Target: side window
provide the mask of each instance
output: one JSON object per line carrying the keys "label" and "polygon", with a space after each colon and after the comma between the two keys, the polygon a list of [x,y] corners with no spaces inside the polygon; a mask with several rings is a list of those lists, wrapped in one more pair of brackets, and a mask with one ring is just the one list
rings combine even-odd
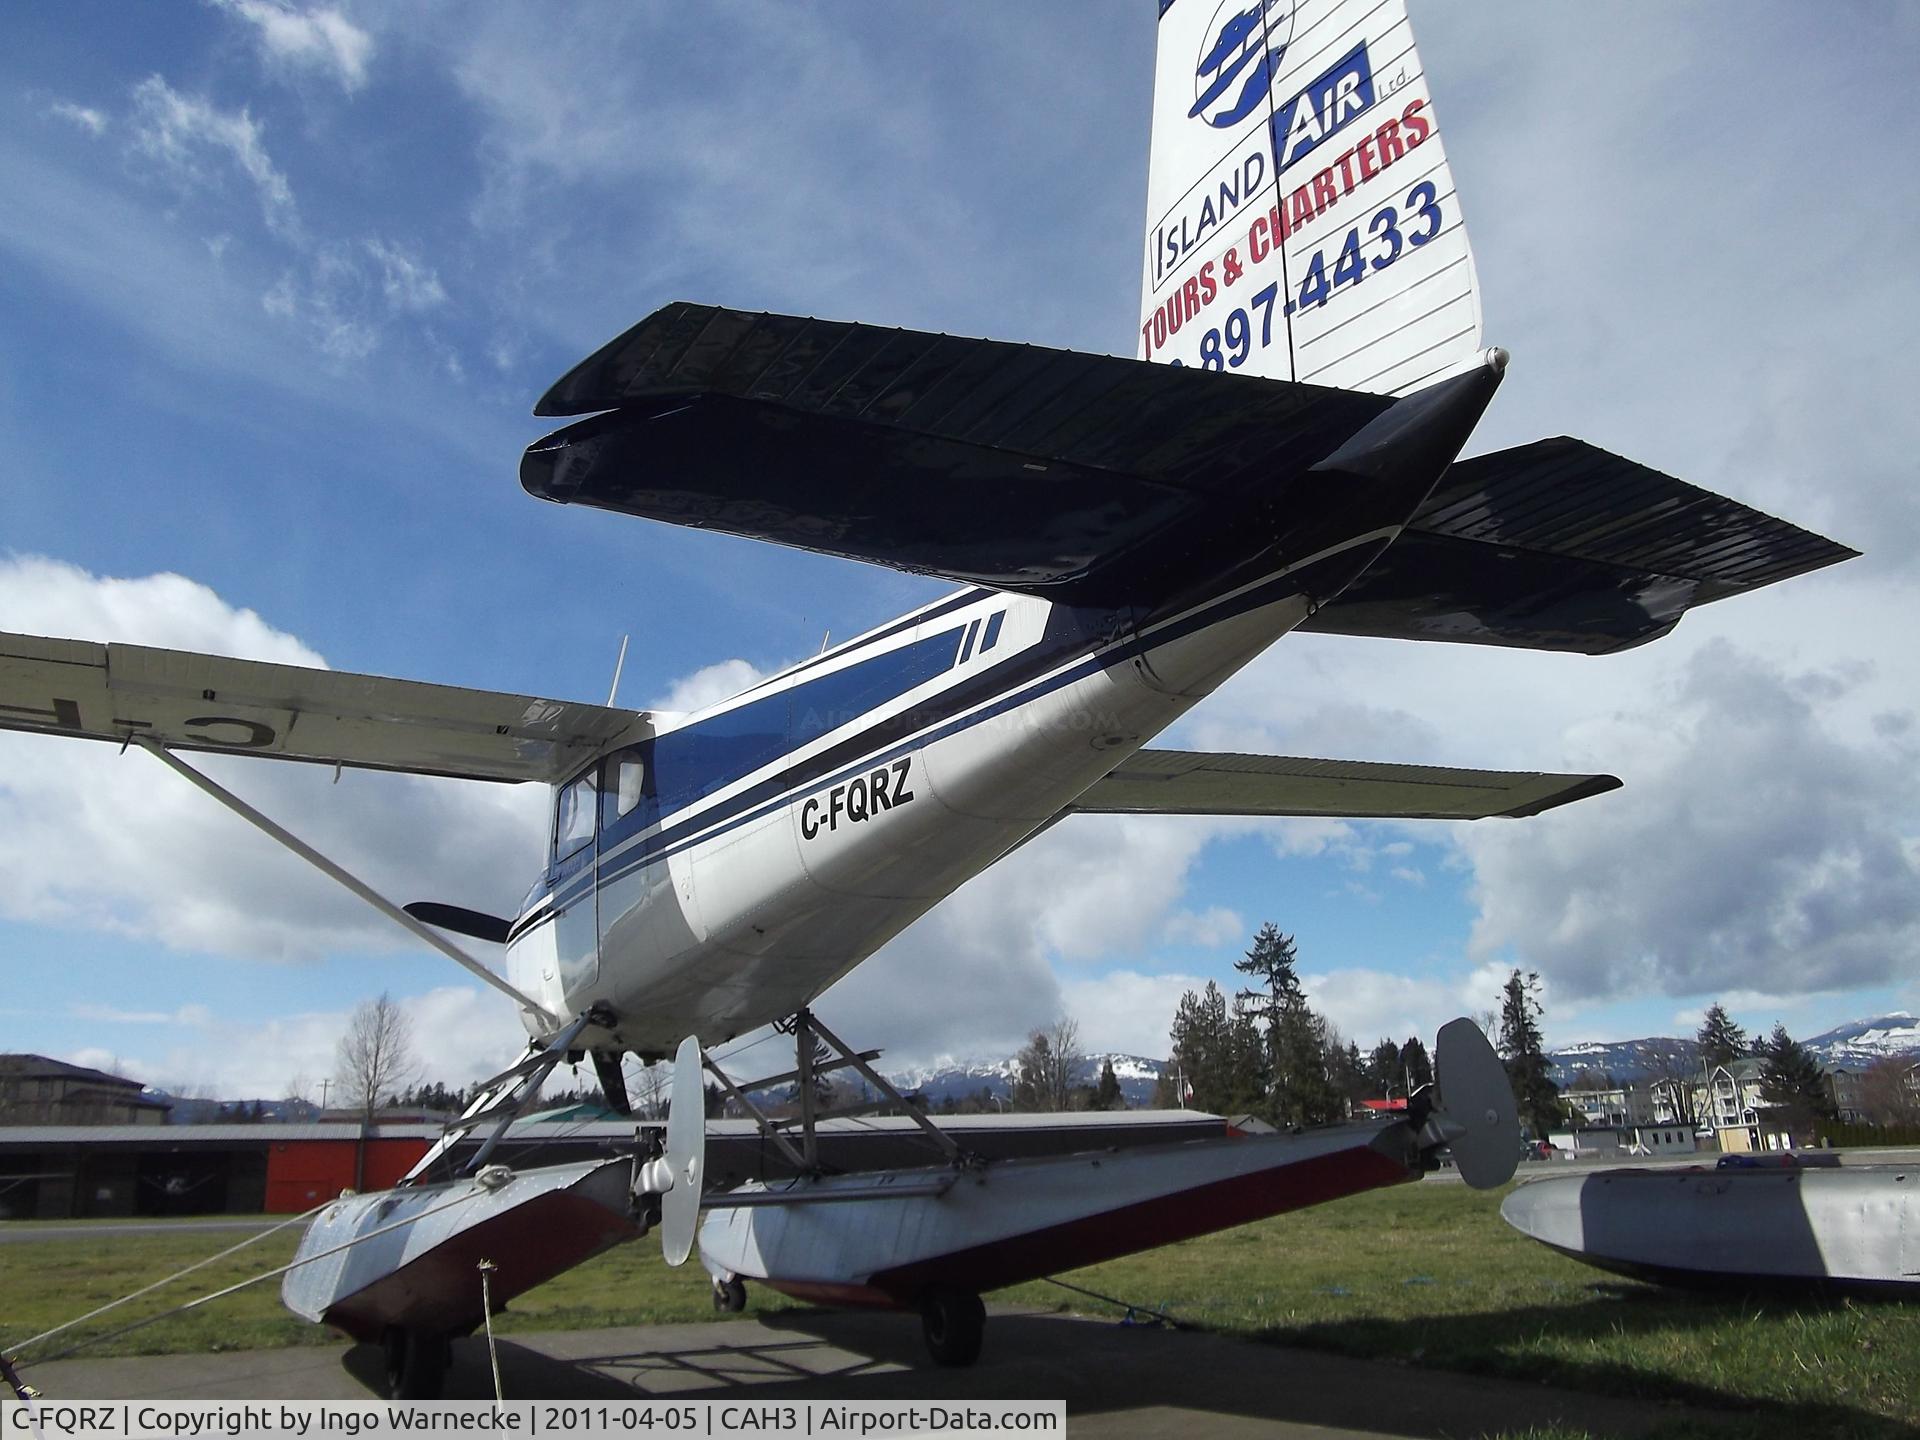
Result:
{"label": "side window", "polygon": [[561,790],[556,807],[554,858],[556,862],[566,859],[591,840],[595,832],[596,790],[594,771],[590,770],[569,783]]}
{"label": "side window", "polygon": [[645,761],[640,749],[629,749],[607,760],[606,787],[602,802],[603,809],[602,822],[605,826],[633,812],[644,798]]}

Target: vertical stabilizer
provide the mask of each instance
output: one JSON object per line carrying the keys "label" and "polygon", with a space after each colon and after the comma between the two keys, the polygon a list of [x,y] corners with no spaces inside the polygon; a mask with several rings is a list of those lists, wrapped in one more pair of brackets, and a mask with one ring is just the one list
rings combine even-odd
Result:
{"label": "vertical stabilizer", "polygon": [[1474,360],[1482,348],[1480,312],[1468,239],[1403,0],[1160,0],[1140,357],[1387,394],[1408,393]]}

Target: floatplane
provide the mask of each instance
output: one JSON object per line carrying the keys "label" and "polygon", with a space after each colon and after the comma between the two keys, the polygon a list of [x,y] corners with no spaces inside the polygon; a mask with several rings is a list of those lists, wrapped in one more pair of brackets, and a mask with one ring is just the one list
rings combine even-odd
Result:
{"label": "floatplane", "polygon": [[[313,1221],[282,1294],[296,1312],[387,1343],[397,1390],[432,1394],[453,1336],[485,1317],[473,1263],[493,1257],[492,1306],[604,1246],[657,1226],[669,1261],[699,1253],[724,1307],[752,1280],[816,1299],[918,1308],[935,1358],[967,1364],[982,1343],[982,1290],[1420,1175],[1444,1145],[1472,1184],[1504,1183],[1517,1153],[1513,1098],[1484,1036],[1464,1019],[1439,1032],[1437,1084],[1400,1119],[1301,1133],[989,1159],[915,1108],[810,1009],[815,997],[955,889],[1048,827],[1087,814],[1515,819],[1615,789],[1616,778],[1165,750],[1149,743],[1242,666],[1294,631],[1605,654],[1664,635],[1687,609],[1848,558],[1849,549],[1580,441],[1564,437],[1460,459],[1509,362],[1485,343],[1468,234],[1402,0],[1161,0],[1138,355],[1132,359],[683,303],[665,305],[554,383],[534,413],[572,421],[525,451],[519,477],[530,495],[941,577],[963,588],[696,713],[678,716],[123,645],[12,635],[0,643],[0,725],[144,749],[334,876],[513,1002],[530,1036],[527,1059],[491,1083],[395,1191],[341,1199]],[[511,914],[389,901],[193,765],[206,752],[552,786],[549,859]],[[589,1055],[617,1109],[625,1055],[674,1063],[671,1118],[650,1150],[604,1162],[516,1171],[492,1161],[502,1131],[562,1058]],[[849,1069],[924,1133],[930,1164],[841,1174],[822,1160],[812,1078]],[[780,1174],[708,1188],[701,1089],[709,1077],[762,1123]],[[753,1082],[726,1073],[712,1047],[772,1023],[795,1036],[794,1068]],[[772,1083],[799,1085],[799,1121],[773,1121],[751,1097]],[[502,976],[449,937],[503,944]]]}

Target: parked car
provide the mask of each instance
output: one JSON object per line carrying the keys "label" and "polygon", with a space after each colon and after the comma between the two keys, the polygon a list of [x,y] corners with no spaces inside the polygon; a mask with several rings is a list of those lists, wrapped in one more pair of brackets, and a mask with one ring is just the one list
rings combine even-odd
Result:
{"label": "parked car", "polygon": [[1800,1153],[1791,1151],[1736,1153],[1721,1156],[1715,1166],[1720,1169],[1788,1169],[1808,1167],[1832,1168],[1840,1165],[1840,1156],[1833,1152]]}

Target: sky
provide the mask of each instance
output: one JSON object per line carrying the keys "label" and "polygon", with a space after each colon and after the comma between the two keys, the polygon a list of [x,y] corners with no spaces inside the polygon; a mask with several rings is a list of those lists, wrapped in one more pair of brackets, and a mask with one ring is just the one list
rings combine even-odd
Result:
{"label": "sky", "polygon": [[[668,300],[689,300],[1131,355],[1136,337],[1156,7],[1134,4],[404,6],[213,0],[172,6],[10,7],[0,32],[0,629],[175,647],[562,698],[604,700],[622,635],[632,635],[621,702],[688,709],[942,593],[939,585],[878,569],[531,500],[515,481],[535,398],[572,363]],[[1860,560],[1696,612],[1654,645],[1604,659],[1308,635],[1285,640],[1196,709],[1162,744],[1302,755],[1618,774],[1622,790],[1531,821],[1450,825],[1075,818],[967,886],[832,990],[818,1008],[835,1030],[900,1066],[1011,1053],[1028,1030],[1069,1014],[1088,1048],[1160,1055],[1182,990],[1221,980],[1264,920],[1295,936],[1310,999],[1363,1048],[1491,1009],[1511,968],[1540,973],[1550,1043],[1691,1032],[1716,999],[1752,1030],[1809,1033],[1920,1002],[1920,678],[1916,673],[1919,410],[1909,394],[1920,279],[1904,258],[1920,186],[1906,111],[1920,12],[1883,5],[1509,4],[1412,7],[1478,266],[1488,337],[1514,361],[1469,454],[1569,433],[1856,546]],[[386,989],[405,1004],[427,1075],[462,1084],[510,1059],[519,1034],[506,1004],[138,753],[41,736],[0,735],[0,1045],[102,1064],[181,1091],[254,1096],[318,1089],[350,1009]],[[510,911],[539,864],[545,791],[228,761],[217,776],[390,895]]]}

